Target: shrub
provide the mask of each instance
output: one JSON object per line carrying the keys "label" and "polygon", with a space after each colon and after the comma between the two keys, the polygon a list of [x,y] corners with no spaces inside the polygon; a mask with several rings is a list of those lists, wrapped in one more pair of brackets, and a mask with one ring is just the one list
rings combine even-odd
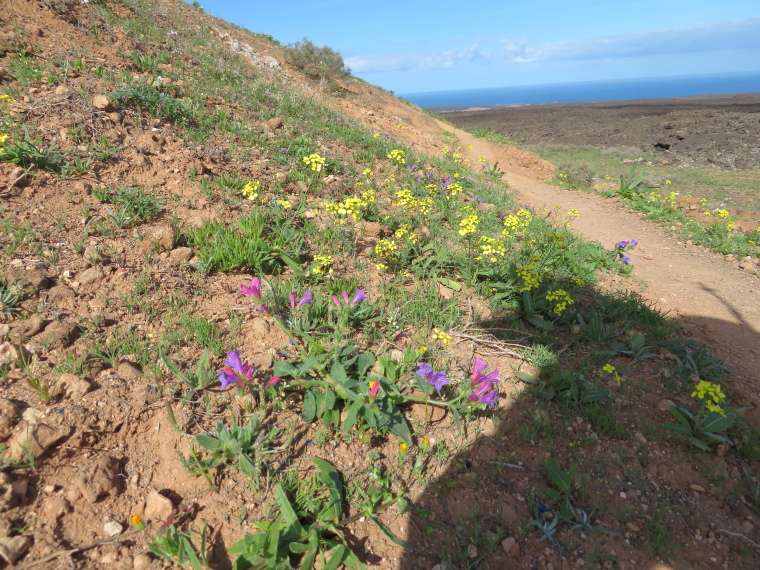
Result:
{"label": "shrub", "polygon": [[318,47],[309,39],[304,37],[302,41],[286,46],[284,55],[287,62],[303,72],[308,77],[333,84],[336,78],[341,75],[345,76],[350,74],[350,69],[345,66],[342,56],[338,52],[327,46]]}

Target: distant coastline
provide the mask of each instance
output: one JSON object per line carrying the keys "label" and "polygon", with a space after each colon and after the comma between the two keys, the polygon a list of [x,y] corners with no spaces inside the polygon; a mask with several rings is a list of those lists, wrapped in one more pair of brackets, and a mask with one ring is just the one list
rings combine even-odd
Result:
{"label": "distant coastline", "polygon": [[737,98],[744,94],[760,96],[760,71],[750,72],[656,78],[650,78],[507,87],[404,94],[400,96],[423,108],[439,112],[502,108],[530,105],[558,105],[609,106],[625,104],[645,104],[649,101],[666,99],[681,102]]}

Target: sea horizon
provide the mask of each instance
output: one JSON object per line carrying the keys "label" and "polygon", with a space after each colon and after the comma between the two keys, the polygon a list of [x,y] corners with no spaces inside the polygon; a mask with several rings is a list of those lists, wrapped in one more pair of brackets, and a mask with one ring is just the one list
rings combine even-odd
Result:
{"label": "sea horizon", "polygon": [[760,93],[760,75],[760,71],[665,77],[594,81],[485,88],[399,94],[404,98],[424,109],[439,110],[450,110],[474,107],[492,107],[513,105],[562,104],[655,99],[705,96],[706,97],[735,94]]}

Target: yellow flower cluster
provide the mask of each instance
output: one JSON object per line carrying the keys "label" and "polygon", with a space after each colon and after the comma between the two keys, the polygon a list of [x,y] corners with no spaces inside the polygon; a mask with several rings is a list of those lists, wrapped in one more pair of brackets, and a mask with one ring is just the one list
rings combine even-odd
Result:
{"label": "yellow flower cluster", "polygon": [[716,212],[715,213],[718,217],[723,218],[727,218],[730,214],[727,210],[719,209],[714,211]]}
{"label": "yellow flower cluster", "polygon": [[[5,133],[4,134],[0,134],[0,144],[4,143],[7,139],[9,134]],[[0,153],[2,153],[4,149],[0,145]]]}
{"label": "yellow flower cluster", "polygon": [[477,215],[477,214],[473,213],[467,216],[460,221],[458,233],[462,236],[467,235],[476,231],[480,220]]}
{"label": "yellow flower cluster", "polygon": [[398,239],[402,239],[407,235],[409,242],[414,243],[418,242],[419,236],[413,232],[408,224],[403,225],[394,232],[394,236]]}
{"label": "yellow flower cluster", "polygon": [[390,153],[386,156],[390,159],[395,161],[400,164],[405,164],[405,151],[400,149],[395,149],[390,151]]}
{"label": "yellow flower cluster", "polygon": [[258,196],[258,191],[261,185],[259,181],[253,181],[245,184],[241,190],[241,194],[247,199],[251,201],[255,200]]}
{"label": "yellow flower cluster", "polygon": [[504,224],[506,228],[502,234],[506,236],[511,233],[515,233],[520,230],[526,228],[530,223],[533,217],[532,213],[528,210],[522,209],[515,213],[517,214],[511,214],[504,217]]}
{"label": "yellow flower cluster", "polygon": [[529,291],[539,286],[540,282],[540,278],[538,274],[535,270],[535,263],[530,265],[527,265],[521,268],[516,271],[517,275],[523,279],[523,287],[518,291],[520,292]]}
{"label": "yellow flower cluster", "polygon": [[311,170],[318,172],[322,171],[325,162],[325,158],[318,154],[314,153],[302,158],[302,162],[311,168]]}
{"label": "yellow flower cluster", "polygon": [[445,189],[448,193],[447,199],[457,195],[463,193],[464,189],[459,182],[453,182]]}
{"label": "yellow flower cluster", "polygon": [[379,239],[375,246],[374,252],[377,257],[383,258],[387,258],[392,257],[396,253],[398,249],[398,245],[392,240],[386,239]]}
{"label": "yellow flower cluster", "polygon": [[361,208],[367,207],[370,203],[375,201],[375,194],[373,190],[367,190],[363,192],[361,197],[353,196],[345,198],[343,201],[336,204],[326,202],[321,205],[330,213],[337,216],[342,217],[350,215],[354,221],[358,221],[361,217]]}
{"label": "yellow flower cluster", "polygon": [[374,174],[373,170],[369,168],[365,168],[362,172],[361,174],[365,176],[373,176]]}
{"label": "yellow flower cluster", "polygon": [[288,200],[277,200],[276,203],[281,207],[285,209],[289,209],[292,208],[292,203]]}
{"label": "yellow flower cluster", "polygon": [[432,338],[440,341],[445,345],[450,345],[451,341],[451,337],[443,331],[437,328],[433,329]]}
{"label": "yellow flower cluster", "polygon": [[430,198],[415,198],[409,189],[402,189],[394,193],[394,205],[402,208],[407,214],[419,213],[426,215],[432,211],[435,206],[435,202]]}
{"label": "yellow flower cluster", "polygon": [[722,391],[720,385],[709,382],[708,381],[700,380],[691,396],[696,397],[702,400],[706,400],[704,403],[705,408],[709,411],[717,413],[725,416],[725,412],[721,404],[726,400],[726,396]]}
{"label": "yellow flower cluster", "polygon": [[2,94],[1,96],[0,94],[0,101],[3,102],[8,102],[10,103],[15,102],[15,99],[10,96],[6,94]]}
{"label": "yellow flower cluster", "polygon": [[328,255],[322,255],[318,254],[314,256],[314,265],[311,270],[315,275],[333,274],[333,268],[329,266],[332,264],[332,256]]}
{"label": "yellow flower cluster", "polygon": [[502,240],[486,236],[481,236],[478,241],[478,246],[481,250],[481,255],[475,259],[480,260],[487,258],[492,263],[497,261],[499,257],[505,256],[506,251],[506,247]]}
{"label": "yellow flower cluster", "polygon": [[571,217],[575,217],[575,218],[579,217],[579,212],[577,209],[573,208],[568,211],[568,216]]}
{"label": "yellow flower cluster", "polygon": [[559,315],[566,309],[568,305],[573,303],[572,299],[566,291],[560,288],[559,290],[547,292],[546,297],[547,301],[554,301],[556,304],[554,308],[553,307],[553,312]]}

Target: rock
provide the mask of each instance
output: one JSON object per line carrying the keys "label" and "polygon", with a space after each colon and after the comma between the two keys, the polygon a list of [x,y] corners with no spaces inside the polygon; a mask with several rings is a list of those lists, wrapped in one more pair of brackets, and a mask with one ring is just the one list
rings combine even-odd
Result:
{"label": "rock", "polygon": [[470,559],[474,559],[478,557],[478,552],[477,547],[473,544],[469,544],[466,550],[467,555]]}
{"label": "rock", "polygon": [[669,411],[671,406],[677,405],[671,400],[667,399],[663,399],[658,402],[657,407],[659,411]]}
{"label": "rock", "polygon": [[68,321],[54,321],[45,328],[44,332],[40,333],[36,339],[50,350],[55,349],[67,348],[78,338],[81,332],[79,328],[75,323]]}
{"label": "rock", "polygon": [[64,96],[69,94],[70,90],[67,86],[63,85],[60,85],[55,88],[54,94],[60,96]]}
{"label": "rock", "polygon": [[100,562],[102,564],[105,566],[108,566],[113,564],[119,560],[119,554],[116,552],[108,552],[101,557]]}
{"label": "rock", "polygon": [[91,264],[95,264],[99,262],[102,257],[101,253],[98,247],[94,245],[91,245],[86,247],[83,253],[83,258]]}
{"label": "rock", "polygon": [[117,375],[123,378],[128,379],[141,378],[143,375],[142,370],[134,364],[128,361],[122,361],[118,366],[117,371]]}
{"label": "rock", "polygon": [[21,346],[7,342],[3,342],[0,346],[0,366],[7,366],[14,367],[22,356],[26,356],[26,352]]}
{"label": "rock", "polygon": [[17,536],[15,537],[6,537],[0,538],[0,557],[6,560],[8,564],[13,565],[26,551],[30,546],[33,540],[28,536]]}
{"label": "rock", "polygon": [[655,257],[651,254],[645,254],[644,257],[645,260],[653,260],[654,258]]}
{"label": "rock", "polygon": [[93,389],[90,381],[73,374],[67,373],[60,376],[52,391],[53,395],[58,396],[64,396],[70,399],[77,400]]}
{"label": "rock", "polygon": [[11,335],[16,338],[31,338],[40,332],[44,327],[44,321],[40,315],[35,314],[25,320],[14,324],[11,330]]}
{"label": "rock", "polygon": [[43,507],[43,511],[47,519],[57,520],[65,514],[69,512],[70,508],[70,504],[64,497],[54,496],[46,501]]}
{"label": "rock", "polygon": [[378,237],[383,233],[383,228],[381,224],[376,222],[364,222],[364,237],[373,239]]}
{"label": "rock", "polygon": [[55,303],[63,300],[72,298],[76,296],[75,290],[65,285],[61,284],[53,287],[47,292],[48,301]]}
{"label": "rock", "polygon": [[267,370],[271,368],[273,364],[273,357],[272,352],[268,351],[266,352],[253,355],[250,361],[250,364],[259,370]]}
{"label": "rock", "polygon": [[148,570],[151,566],[152,562],[152,558],[146,553],[142,553],[135,556],[133,562],[133,566],[134,570]]}
{"label": "rock", "polygon": [[146,502],[144,518],[151,521],[167,521],[176,511],[172,501],[157,491],[153,490],[147,497]]}
{"label": "rock", "polygon": [[444,563],[439,563],[434,566],[433,566],[431,570],[448,570],[448,566]]}
{"label": "rock", "polygon": [[4,441],[12,435],[12,431],[17,419],[18,413],[18,407],[10,400],[4,398],[0,398],[0,442]]}
{"label": "rock", "polygon": [[755,264],[755,263],[747,261],[743,261],[738,264],[738,268],[750,271],[754,271],[758,268]]}
{"label": "rock", "polygon": [[520,551],[519,546],[516,541],[513,537],[509,537],[501,540],[501,545],[506,554],[512,556],[518,556]]}
{"label": "rock", "polygon": [[[414,403],[411,407],[411,414],[416,418],[418,418],[424,421],[428,421],[432,423],[441,421],[446,415],[446,410],[438,406],[421,404],[422,403]],[[415,395],[422,395],[419,392]]]}
{"label": "rock", "polygon": [[170,251],[174,247],[176,238],[176,231],[173,225],[167,222],[165,222],[157,225],[148,230],[146,237],[149,242],[156,245],[163,251]]}
{"label": "rock", "polygon": [[36,458],[40,457],[51,447],[71,434],[71,429],[58,429],[42,423],[30,422],[21,422],[17,428],[17,433],[10,441],[8,448],[8,456],[13,459],[18,460],[22,460],[25,456],[25,449],[29,452]]}
{"label": "rock", "polygon": [[113,104],[107,96],[103,95],[96,95],[93,99],[93,106],[98,109],[103,110],[109,110],[113,108]]}
{"label": "rock", "polygon": [[697,484],[691,484],[690,487],[690,489],[695,491],[699,493],[704,493],[705,491],[705,489],[701,486]]}
{"label": "rock", "polygon": [[4,324],[0,324],[0,340],[4,339],[9,336],[10,330],[10,325],[3,323]]}
{"label": "rock", "polygon": [[21,479],[17,479],[11,483],[11,500],[17,500],[22,501],[26,497],[29,485],[29,480],[25,478]]}
{"label": "rock", "polygon": [[454,290],[441,284],[439,284],[438,289],[439,289],[439,293],[442,298],[446,300],[453,298],[454,294]]}
{"label": "rock", "polygon": [[115,521],[110,521],[105,524],[103,528],[104,532],[110,537],[113,537],[123,532],[123,526],[119,523]]}
{"label": "rock", "polygon": [[114,495],[118,493],[119,489],[119,482],[120,466],[118,460],[109,456],[102,456],[93,464],[88,468],[79,472],[74,479],[75,484],[81,493],[89,502],[94,503],[103,495]]}
{"label": "rock", "polygon": [[284,123],[282,119],[278,117],[274,117],[276,118],[269,119],[267,122],[268,127],[271,129],[278,129],[282,128]]}
{"label": "rock", "polygon": [[189,261],[193,257],[194,253],[192,249],[188,247],[180,247],[176,248],[170,252],[169,257],[172,261],[183,263]]}
{"label": "rock", "polygon": [[104,278],[104,274],[100,270],[95,267],[90,267],[77,275],[75,279],[77,281],[82,285],[88,285],[96,283]]}
{"label": "rock", "polygon": [[136,400],[144,405],[150,405],[158,401],[162,395],[162,391],[160,386],[154,383],[149,383],[141,390],[136,395]]}

